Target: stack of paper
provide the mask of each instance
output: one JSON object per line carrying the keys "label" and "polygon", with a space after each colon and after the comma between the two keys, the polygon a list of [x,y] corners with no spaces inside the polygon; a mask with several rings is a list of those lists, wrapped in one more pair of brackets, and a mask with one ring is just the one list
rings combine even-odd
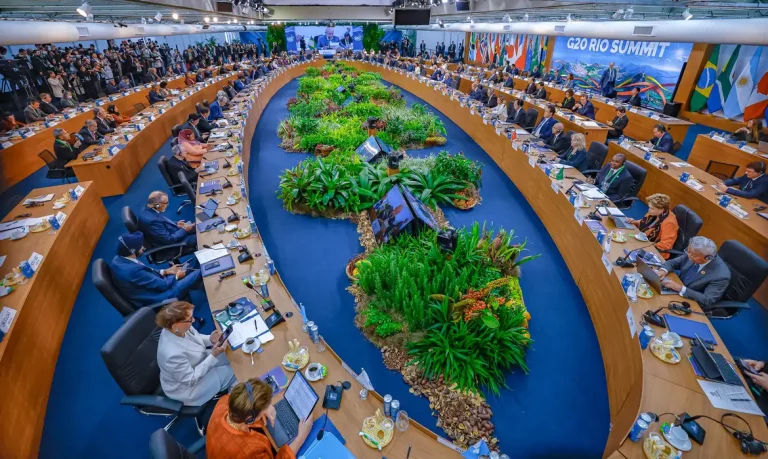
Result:
{"label": "stack of paper", "polygon": [[221,243],[213,246],[209,249],[205,249],[195,252],[195,255],[201,265],[205,264],[209,262],[225,256],[229,254],[229,252],[225,246]]}
{"label": "stack of paper", "polygon": [[607,199],[607,196],[600,191],[599,189],[595,188],[591,188],[584,191],[583,194],[586,198],[590,200],[594,200]]}
{"label": "stack of paper", "polygon": [[268,327],[256,310],[252,314],[241,320],[233,323],[233,331],[228,338],[229,343],[232,349],[239,349],[248,338],[258,338],[262,344],[274,340],[274,335],[270,332]]}

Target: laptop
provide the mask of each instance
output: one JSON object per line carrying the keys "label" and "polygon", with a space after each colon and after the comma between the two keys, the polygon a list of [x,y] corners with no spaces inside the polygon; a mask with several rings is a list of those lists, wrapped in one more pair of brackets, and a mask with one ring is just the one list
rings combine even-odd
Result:
{"label": "laptop", "polygon": [[721,354],[708,351],[703,340],[697,334],[695,338],[697,345],[691,347],[691,352],[703,375],[706,379],[714,381],[736,386],[743,386],[743,382],[737,373],[726,359]]}
{"label": "laptop", "polygon": [[285,390],[284,398],[275,405],[276,415],[274,425],[266,423],[269,432],[277,448],[289,443],[297,437],[300,422],[306,420],[313,410],[320,398],[299,370],[294,376]]}
{"label": "laptop", "polygon": [[638,274],[639,272],[651,286],[662,295],[677,295],[678,292],[667,288],[662,285],[660,277],[641,257],[637,257],[636,265]]}
{"label": "laptop", "polygon": [[624,229],[634,229],[634,226],[632,224],[628,223],[627,219],[624,217],[615,216],[611,216],[611,218],[617,228]]}
{"label": "laptop", "polygon": [[760,141],[758,145],[758,151],[764,153],[768,153],[768,141]]}
{"label": "laptop", "polygon": [[214,199],[210,199],[198,207],[202,207],[202,212],[196,213],[196,218],[203,222],[208,221],[216,215],[215,213],[219,205],[218,201]]}

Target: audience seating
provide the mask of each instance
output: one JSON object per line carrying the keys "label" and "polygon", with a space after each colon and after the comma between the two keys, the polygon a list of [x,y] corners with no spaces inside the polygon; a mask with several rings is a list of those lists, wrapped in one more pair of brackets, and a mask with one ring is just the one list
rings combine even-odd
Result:
{"label": "audience seating", "polygon": [[[155,265],[170,264],[180,264],[179,260],[183,256],[190,253],[189,250],[184,250],[188,247],[183,243],[179,243],[156,247],[151,245],[145,237],[145,246],[147,249],[143,254],[151,264]],[[133,232],[140,231],[137,218],[129,206],[123,206],[121,213],[122,221],[128,232]]]}
{"label": "audience seating", "polygon": [[188,448],[184,447],[180,444],[164,429],[159,429],[150,436],[150,457],[153,459],[193,459],[197,458],[196,454],[202,450],[203,454],[206,443],[205,437],[201,438]]}

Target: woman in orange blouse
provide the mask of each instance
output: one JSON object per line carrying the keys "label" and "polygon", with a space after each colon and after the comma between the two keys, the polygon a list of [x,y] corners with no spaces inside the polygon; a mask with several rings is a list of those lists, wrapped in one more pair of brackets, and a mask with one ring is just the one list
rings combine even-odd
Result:
{"label": "woman in orange blouse", "polygon": [[118,125],[125,123],[130,121],[130,117],[122,116],[117,108],[114,104],[107,105],[107,112],[108,116],[112,118],[114,122]]}
{"label": "woman in orange blouse", "polygon": [[207,151],[207,145],[195,140],[194,133],[191,129],[184,129],[179,133],[178,140],[178,144],[181,154],[192,167],[196,168],[199,166],[203,156]]}
{"label": "woman in orange blouse", "polygon": [[[655,247],[659,250],[668,250],[672,249],[678,234],[679,225],[674,214],[670,212],[670,198],[666,195],[658,193],[652,195],[647,198],[647,202],[649,209],[647,213],[642,219],[638,220],[629,219],[630,223],[636,225],[641,231],[645,233],[649,241],[655,243]],[[666,259],[670,258],[668,253],[662,253],[661,256]]]}
{"label": "woman in orange blouse", "polygon": [[267,419],[273,425],[275,417],[275,410],[271,403],[273,392],[271,386],[256,377],[246,382],[236,384],[229,395],[224,396],[218,401],[208,424],[206,436],[206,455],[208,459],[296,459],[296,454],[307,438],[312,426],[312,417],[300,423],[298,435],[290,444],[284,445],[275,452],[265,432]]}
{"label": "woman in orange blouse", "polygon": [[193,86],[196,84],[194,76],[194,73],[187,73],[186,76],[185,80],[185,84],[187,87],[192,86]]}

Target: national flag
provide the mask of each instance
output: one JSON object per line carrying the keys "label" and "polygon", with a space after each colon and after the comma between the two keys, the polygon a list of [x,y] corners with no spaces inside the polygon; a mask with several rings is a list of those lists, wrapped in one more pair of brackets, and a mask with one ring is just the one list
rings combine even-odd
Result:
{"label": "national flag", "polygon": [[[731,74],[741,49],[741,45],[737,45],[733,52],[726,57],[721,53],[718,58],[718,66],[721,70],[710,96],[707,101],[708,112],[713,113],[722,109],[723,105],[731,90],[732,84]],[[726,47],[720,47],[722,51]]]}
{"label": "national flag", "polygon": [[526,59],[527,39],[527,35],[517,35],[515,38],[514,48],[514,52],[511,59],[517,68],[523,70],[525,69]]}
{"label": "national flag", "polygon": [[725,116],[729,118],[735,118],[743,114],[749,99],[753,92],[757,79],[757,70],[762,52],[762,47],[744,46],[739,57],[739,62],[736,62],[733,72],[733,88],[725,102],[723,111]]}
{"label": "national flag", "polygon": [[760,118],[762,116],[767,118],[766,113],[768,110],[768,53],[764,49],[758,65],[756,75],[760,78],[755,87],[747,103],[744,113],[744,121]]}
{"label": "national flag", "polygon": [[717,60],[720,50],[720,44],[714,46],[705,67],[702,71],[699,78],[693,94],[690,100],[690,110],[696,112],[702,109],[706,106],[707,100],[715,83],[717,76]]}
{"label": "national flag", "polygon": [[531,46],[530,53],[531,58],[528,64],[529,66],[529,71],[533,71],[538,68],[539,62],[539,36],[535,36],[533,43]]}

